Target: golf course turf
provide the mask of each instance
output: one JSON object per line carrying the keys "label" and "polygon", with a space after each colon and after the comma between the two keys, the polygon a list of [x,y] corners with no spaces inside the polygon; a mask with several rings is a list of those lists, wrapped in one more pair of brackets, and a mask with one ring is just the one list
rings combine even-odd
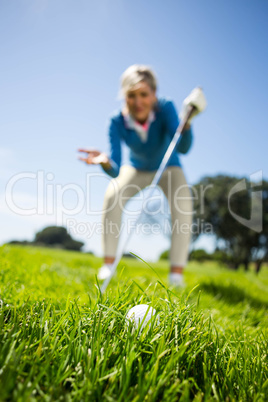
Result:
{"label": "golf course turf", "polygon": [[[126,258],[121,261],[116,275],[102,296],[95,274],[102,263],[101,259],[89,254],[52,249],[5,245],[0,248],[0,401],[73,401],[263,401],[268,400],[268,268],[264,266],[258,277],[251,271],[233,271],[213,262],[189,262],[185,275],[186,288],[178,292],[167,287],[168,261],[147,264],[135,258]],[[126,325],[125,315],[132,306],[145,303],[155,308],[161,320],[139,332],[133,325]]]}

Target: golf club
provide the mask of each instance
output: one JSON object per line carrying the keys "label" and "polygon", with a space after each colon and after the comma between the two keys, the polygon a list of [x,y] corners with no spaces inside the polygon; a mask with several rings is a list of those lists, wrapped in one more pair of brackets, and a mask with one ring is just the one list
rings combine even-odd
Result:
{"label": "golf club", "polygon": [[[171,141],[167,150],[157,171],[154,177],[150,186],[150,190],[146,199],[149,199],[152,195],[165,169],[170,158],[183,135],[182,133],[189,119],[195,108],[194,106],[190,105],[184,119],[180,123]],[[132,230],[127,238],[121,249],[120,253],[118,253],[113,264],[111,268],[111,275],[105,279],[101,287],[101,293],[105,292],[106,289],[114,275],[117,267],[123,255],[125,249],[128,243],[133,232]],[[143,213],[143,209],[135,222],[134,228],[141,218]]]}

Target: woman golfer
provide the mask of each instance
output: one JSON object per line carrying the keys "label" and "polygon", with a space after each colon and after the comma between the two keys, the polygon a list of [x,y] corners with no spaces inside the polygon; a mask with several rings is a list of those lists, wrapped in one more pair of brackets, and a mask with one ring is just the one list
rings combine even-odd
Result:
{"label": "woman golfer", "polygon": [[[157,83],[155,74],[148,66],[140,65],[132,65],[121,75],[121,94],[125,101],[122,109],[112,115],[110,119],[108,132],[109,136],[110,150],[109,155],[97,150],[88,150],[80,149],[79,152],[86,152],[86,158],[79,158],[89,164],[100,164],[104,171],[113,178],[109,184],[104,198],[103,215],[103,242],[104,264],[97,275],[102,281],[111,275],[111,268],[116,256],[119,237],[115,235],[114,228],[120,228],[122,211],[126,202],[141,190],[150,185],[168,147],[179,124],[179,118],[173,102],[169,99],[156,97]],[[161,178],[159,184],[168,200],[171,213],[172,231],[172,236],[170,252],[170,285],[183,286],[183,271],[188,259],[188,254],[191,237],[192,209],[191,194],[181,166],[179,154],[186,154],[191,147],[193,135],[190,124],[192,117],[206,108],[206,101],[201,90],[196,87],[184,101],[180,116],[182,120],[187,112],[189,104],[195,106],[195,110],[184,129],[181,140],[178,144],[176,150],[171,157]],[[127,145],[129,152],[127,163],[121,166],[121,145],[123,141]]]}

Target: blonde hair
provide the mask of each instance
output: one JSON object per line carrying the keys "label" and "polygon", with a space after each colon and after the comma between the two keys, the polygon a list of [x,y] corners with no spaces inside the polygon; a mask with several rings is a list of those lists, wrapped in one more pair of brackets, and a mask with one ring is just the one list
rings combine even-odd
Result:
{"label": "blonde hair", "polygon": [[142,81],[146,82],[154,92],[157,88],[157,80],[155,74],[149,66],[144,65],[134,64],[127,68],[121,76],[120,80],[121,86],[119,94],[119,98],[125,97],[128,91]]}

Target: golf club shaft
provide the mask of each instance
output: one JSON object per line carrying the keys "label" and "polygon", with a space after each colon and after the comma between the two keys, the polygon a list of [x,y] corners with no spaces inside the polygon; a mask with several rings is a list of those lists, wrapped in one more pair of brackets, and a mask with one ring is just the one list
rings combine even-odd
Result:
{"label": "golf club shaft", "polygon": [[[149,199],[152,195],[165,169],[170,158],[178,144],[180,139],[183,134],[182,133],[191,115],[194,110],[194,106],[189,106],[187,113],[184,119],[180,123],[172,139],[166,152],[156,173],[150,186],[150,191],[146,199]],[[127,238],[122,248],[120,253],[117,253],[117,255],[111,269],[111,275],[106,279],[104,281],[101,287],[101,293],[105,292],[106,289],[115,273],[117,267],[122,257],[126,247],[128,243],[133,232],[133,230]],[[142,210],[136,221],[135,226],[141,218],[143,210]]]}

